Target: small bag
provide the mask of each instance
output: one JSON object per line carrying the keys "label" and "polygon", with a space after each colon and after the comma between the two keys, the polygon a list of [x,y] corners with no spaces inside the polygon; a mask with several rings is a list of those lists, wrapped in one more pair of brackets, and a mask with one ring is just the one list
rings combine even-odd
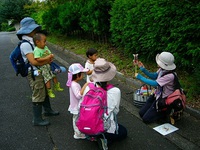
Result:
{"label": "small bag", "polygon": [[142,107],[144,105],[151,94],[152,93],[151,86],[150,89],[149,89],[148,85],[145,84],[141,86],[140,89],[138,89],[134,92],[133,97],[133,101],[135,106],[138,107]]}
{"label": "small bag", "polygon": [[182,107],[182,109],[185,109],[186,101],[186,96],[184,92],[181,87],[177,77],[173,72],[174,76],[174,92],[169,95],[165,98],[161,98],[162,96],[162,92],[160,98],[158,99],[156,103],[156,107],[157,111],[163,111],[167,110],[167,108],[171,105],[175,107],[173,108],[177,109],[173,103],[175,100],[180,100],[181,104],[180,104]]}
{"label": "small bag", "polygon": [[52,70],[53,74],[58,74],[62,72],[66,72],[66,71],[65,67],[60,66],[55,63],[56,62],[51,62],[50,66],[51,68],[51,72]]}
{"label": "small bag", "polygon": [[160,97],[156,102],[156,108],[158,112],[163,111],[167,111],[168,114],[169,112],[170,120],[171,124],[175,124],[175,121],[180,119],[186,106],[186,96],[181,86],[175,73],[173,73],[174,75],[174,92],[169,95],[165,98],[160,98],[162,97],[162,93]]}

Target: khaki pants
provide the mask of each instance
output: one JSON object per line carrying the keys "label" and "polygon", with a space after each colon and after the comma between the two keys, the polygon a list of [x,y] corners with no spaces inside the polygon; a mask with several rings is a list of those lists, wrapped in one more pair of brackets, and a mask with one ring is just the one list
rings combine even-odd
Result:
{"label": "khaki pants", "polygon": [[29,84],[32,90],[32,102],[44,102],[46,95],[47,94],[46,87],[45,85],[43,76],[41,74],[37,76],[35,76],[35,80],[34,81],[31,75],[31,73],[29,70],[29,73],[27,77],[29,82]]}

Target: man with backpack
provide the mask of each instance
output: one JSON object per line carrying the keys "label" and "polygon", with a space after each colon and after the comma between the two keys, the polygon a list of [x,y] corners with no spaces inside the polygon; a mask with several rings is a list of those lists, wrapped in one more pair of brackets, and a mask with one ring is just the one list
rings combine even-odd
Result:
{"label": "man with backpack", "polygon": [[42,62],[38,62],[34,59],[33,50],[35,46],[33,42],[33,36],[38,32],[41,30],[41,26],[35,23],[34,19],[28,17],[23,18],[20,23],[20,28],[17,32],[17,37],[18,35],[19,40],[26,41],[21,43],[20,48],[23,60],[24,60],[25,64],[30,64],[30,66],[28,69],[28,73],[27,78],[29,82],[29,84],[32,90],[32,94],[33,114],[33,125],[38,126],[45,126],[50,124],[48,120],[44,120],[42,117],[42,106],[44,109],[44,115],[47,116],[54,116],[59,115],[59,112],[55,111],[52,110],[51,105],[49,99],[44,81],[44,79],[42,75],[38,73],[39,72],[37,68],[37,66],[41,66],[45,64],[49,64],[51,63],[53,59],[53,55],[49,55],[47,59],[46,60]]}
{"label": "man with backpack", "polygon": [[[117,123],[117,114],[119,113],[119,109],[121,97],[121,93],[120,89],[107,83],[115,77],[116,73],[116,67],[111,63],[102,58],[98,58],[95,62],[93,71],[92,76],[94,82],[88,84],[84,91],[82,101],[80,104],[80,112],[79,117],[76,124],[80,131],[85,134],[91,139],[95,139],[98,143],[101,149],[106,150],[108,149],[107,145],[108,145],[115,141],[119,141],[125,139],[127,136],[127,131],[125,127]],[[102,105],[104,109],[103,111],[92,101],[99,101],[103,103]],[[96,93],[102,93],[97,95]],[[95,109],[99,109],[96,112]],[[94,122],[98,121],[98,123]],[[100,128],[101,130],[97,130]],[[91,107],[96,106],[98,107]]]}

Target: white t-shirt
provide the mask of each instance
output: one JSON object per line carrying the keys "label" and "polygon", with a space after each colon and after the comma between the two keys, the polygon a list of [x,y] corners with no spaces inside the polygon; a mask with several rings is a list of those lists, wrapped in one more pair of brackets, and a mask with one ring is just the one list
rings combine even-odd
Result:
{"label": "white t-shirt", "polygon": [[[94,68],[94,64],[92,64],[88,59],[85,64],[85,68],[90,69],[88,70],[93,70]],[[86,82],[91,82],[90,79],[92,75],[87,75],[87,79]]]}
{"label": "white t-shirt", "polygon": [[[30,53],[33,53],[33,50],[31,46],[28,42],[25,42],[20,45],[21,53],[25,63],[28,63],[28,59],[27,59],[26,55]],[[35,47],[33,40],[34,39],[25,35],[23,35],[22,38],[23,40],[27,40],[28,41],[32,44],[33,48]],[[37,70],[37,68],[36,67],[32,65],[33,66],[33,70]]]}

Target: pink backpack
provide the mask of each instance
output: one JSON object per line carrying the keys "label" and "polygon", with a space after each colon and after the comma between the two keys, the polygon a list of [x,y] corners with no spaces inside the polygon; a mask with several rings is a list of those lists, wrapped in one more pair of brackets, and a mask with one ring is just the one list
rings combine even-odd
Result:
{"label": "pink backpack", "polygon": [[[104,90],[104,89],[97,87],[92,83],[89,83],[88,85],[90,89],[85,95],[81,104],[80,105],[80,109],[79,116],[76,122],[76,124],[78,128],[80,131],[81,132],[87,135],[97,135],[105,132],[109,129],[110,125],[110,118],[108,115],[107,108],[108,110],[107,103],[107,91]],[[111,89],[114,86],[109,84],[108,86],[107,84],[107,90]]]}

